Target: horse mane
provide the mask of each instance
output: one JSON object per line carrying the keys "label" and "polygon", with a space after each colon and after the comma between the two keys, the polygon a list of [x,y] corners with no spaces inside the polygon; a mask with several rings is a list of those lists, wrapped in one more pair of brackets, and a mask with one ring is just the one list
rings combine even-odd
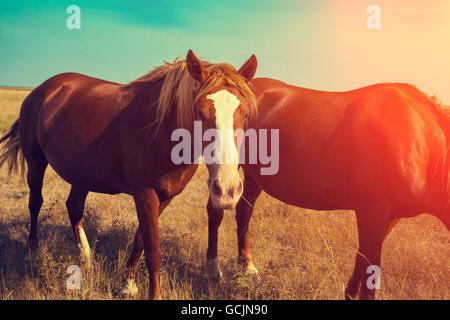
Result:
{"label": "horse mane", "polygon": [[446,106],[442,105],[441,101],[434,95],[428,96],[429,101],[428,105],[431,111],[436,117],[441,127],[444,132],[447,139],[447,144],[450,144],[450,106]]}
{"label": "horse mane", "polygon": [[129,83],[124,87],[132,87],[164,80],[159,97],[157,101],[156,120],[148,126],[156,127],[155,135],[159,130],[163,122],[169,114],[174,106],[177,108],[177,126],[180,128],[192,128],[194,120],[194,107],[200,98],[208,94],[217,88],[223,85],[228,85],[236,87],[244,98],[249,101],[250,111],[250,116],[255,116],[257,108],[255,95],[250,88],[250,83],[242,76],[238,73],[234,67],[226,63],[219,63],[215,64],[205,61],[201,61],[202,65],[210,72],[210,76],[203,84],[192,78],[188,71],[186,61],[177,58],[172,62],[164,61],[164,64],[155,68],[151,71],[137,79]]}

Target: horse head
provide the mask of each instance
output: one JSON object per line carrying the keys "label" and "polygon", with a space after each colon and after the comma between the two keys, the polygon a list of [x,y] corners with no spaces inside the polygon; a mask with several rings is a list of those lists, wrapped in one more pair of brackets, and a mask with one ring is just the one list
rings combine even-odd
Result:
{"label": "horse head", "polygon": [[[238,71],[228,64],[208,64],[200,61],[190,50],[186,59],[186,65],[191,76],[200,83],[200,89],[194,104],[195,120],[201,122],[203,142],[203,154],[209,173],[208,185],[210,192],[210,200],[213,207],[217,209],[230,209],[235,207],[243,191],[243,183],[238,171],[239,157],[238,146],[241,142],[234,136],[237,129],[243,130],[248,117],[256,112],[256,102],[253,93],[249,87],[249,82],[254,76],[257,65],[257,58],[253,55]],[[204,143],[210,141],[214,136],[214,143]]]}

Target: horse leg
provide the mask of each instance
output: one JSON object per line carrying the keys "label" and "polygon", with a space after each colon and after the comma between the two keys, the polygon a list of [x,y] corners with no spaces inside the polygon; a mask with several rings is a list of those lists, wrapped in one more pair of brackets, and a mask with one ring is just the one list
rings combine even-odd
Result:
{"label": "horse leg", "polygon": [[84,231],[82,220],[85,202],[86,196],[87,198],[88,191],[84,189],[73,185],[71,188],[69,196],[66,202],[66,206],[77,244],[79,246],[82,257],[85,261],[88,267],[91,267],[91,253],[88,241]]}
{"label": "horse leg", "polygon": [[150,278],[149,293],[149,299],[161,299],[159,274],[161,265],[161,256],[158,221],[160,208],[160,202],[157,194],[154,189],[144,189],[135,193],[134,196],[139,224],[139,228],[142,235],[145,259]]}
{"label": "horse leg", "polygon": [[246,274],[256,274],[259,272],[254,265],[252,259],[249,240],[249,222],[253,211],[254,205],[262,190],[255,182],[248,177],[245,177],[243,193],[236,207],[237,234],[238,244],[238,262],[241,263]]}
{"label": "horse leg", "polygon": [[43,203],[42,190],[44,174],[48,163],[43,155],[40,155],[27,160],[28,169],[27,176],[27,182],[30,190],[29,195],[29,206],[28,204],[30,215],[30,228],[28,244],[31,251],[36,251],[38,247],[37,229],[37,225],[38,217],[41,207]]}
{"label": "horse leg", "polygon": [[208,215],[208,240],[207,259],[206,263],[208,275],[210,279],[216,281],[222,277],[222,273],[219,266],[219,262],[217,249],[218,245],[218,230],[222,221],[224,213],[224,210],[219,209],[215,209],[212,205],[210,199],[208,199],[207,209]]}
{"label": "horse leg", "polygon": [[129,295],[134,296],[138,293],[138,289],[135,283],[135,276],[137,265],[142,254],[144,247],[142,236],[139,226],[134,238],[133,247],[130,255],[127,261],[126,268],[126,282],[127,282],[125,286],[121,292],[124,295]]}
{"label": "horse leg", "polygon": [[[352,276],[347,287],[348,293],[347,295],[351,298],[355,298],[358,293],[362,284],[367,288],[367,279],[365,283],[361,278],[361,274],[359,270],[359,266],[364,264],[368,260],[360,254],[360,249],[357,255],[355,264],[355,268]],[[384,233],[383,238],[381,245],[384,241],[388,236],[396,224],[398,223],[399,219],[391,221],[387,229]],[[374,299],[375,294],[373,291],[373,297],[370,293],[368,296],[364,293],[364,290],[362,290],[361,298],[363,299],[367,298],[368,299]],[[367,265],[366,270],[361,270],[367,274]],[[381,247],[380,252],[379,259],[381,259]],[[381,268],[380,263],[378,263],[378,267]]]}
{"label": "horse leg", "polygon": [[384,241],[388,236],[392,230],[399,221],[401,219],[394,219],[396,220],[392,220],[389,225],[385,233],[383,239],[383,243]]}
{"label": "horse leg", "polygon": [[[126,283],[125,287],[121,291],[122,295],[128,295],[133,296],[137,295],[138,291],[135,281],[135,275],[138,263],[142,255],[144,249],[144,245],[142,237],[142,234],[138,226],[134,239],[133,246],[130,256],[127,261],[126,266]],[[165,208],[170,202],[172,200],[168,200],[160,205],[160,211],[159,216]]]}
{"label": "horse leg", "polygon": [[359,247],[358,252],[356,256],[354,270],[352,275],[347,285],[345,292],[346,299],[353,299],[358,295],[358,291],[360,291],[359,299],[370,300],[375,298],[375,291],[378,287],[376,282],[380,281],[381,255],[382,246],[385,235],[389,225],[388,214],[388,210],[375,210],[371,211],[356,212],[357,223],[358,227]]}

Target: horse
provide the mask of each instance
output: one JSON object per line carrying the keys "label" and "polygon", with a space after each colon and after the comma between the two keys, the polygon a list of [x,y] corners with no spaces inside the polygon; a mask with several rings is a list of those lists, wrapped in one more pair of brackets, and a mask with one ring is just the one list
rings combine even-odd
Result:
{"label": "horse", "polygon": [[[171,135],[176,129],[182,129],[192,133],[194,121],[200,121],[204,129],[213,128],[224,130],[230,127],[242,128],[248,119],[256,110],[255,96],[249,88],[249,82],[255,74],[257,61],[254,55],[238,70],[226,63],[215,64],[199,60],[190,49],[185,60],[176,60],[158,67],[141,77],[127,84],[119,84],[75,73],[63,73],[50,78],[32,91],[23,102],[18,120],[14,122],[8,133],[0,139],[0,143],[5,142],[0,157],[0,164],[8,163],[10,173],[22,170],[27,166],[27,180],[30,191],[29,195],[30,229],[28,244],[32,252],[38,247],[37,228],[38,215],[43,202],[41,191],[44,173],[48,164],[71,186],[66,205],[72,228],[83,258],[89,266],[91,261],[91,253],[82,222],[85,200],[88,192],[111,194],[125,193],[133,196],[137,211],[138,225],[131,254],[127,262],[127,284],[122,292],[129,293],[137,290],[134,279],[137,263],[143,252],[150,279],[149,299],[161,299],[159,276],[161,257],[158,223],[158,218],[170,201],[183,190],[196,171],[199,162],[194,159],[189,163],[174,164],[171,151],[174,146]],[[243,187],[237,163],[228,165],[214,164],[208,166],[210,173],[208,182],[215,208],[229,208],[235,206],[242,192]],[[217,151],[226,150],[237,153],[236,145],[232,143]]]}
{"label": "horse", "polygon": [[[367,285],[368,278],[378,269],[376,276],[379,280],[381,252],[383,242],[400,218],[412,217],[422,213],[429,213],[439,218],[449,230],[450,225],[449,204],[449,161],[447,156],[449,151],[450,107],[443,107],[436,98],[425,94],[412,85],[403,83],[381,83],[345,92],[328,92],[296,87],[270,78],[258,78],[251,81],[257,98],[258,111],[257,120],[249,122],[248,128],[261,129],[279,129],[279,169],[276,175],[263,175],[259,172],[263,165],[243,162],[244,182],[244,192],[236,207],[238,250],[238,259],[247,274],[259,273],[253,264],[249,241],[249,223],[255,202],[263,190],[271,196],[285,203],[299,207],[320,210],[354,209],[357,221],[359,246],[352,275],[346,287],[345,294],[346,299],[367,299],[374,299],[376,287]],[[223,216],[223,210],[216,208],[208,201],[209,232],[207,258],[216,262],[209,270],[211,277],[220,277],[221,273],[218,263],[217,246],[217,232]]]}

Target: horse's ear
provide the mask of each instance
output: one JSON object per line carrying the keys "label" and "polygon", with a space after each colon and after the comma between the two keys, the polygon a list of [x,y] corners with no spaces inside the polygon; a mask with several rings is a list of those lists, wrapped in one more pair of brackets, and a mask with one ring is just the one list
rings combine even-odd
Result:
{"label": "horse's ear", "polygon": [[242,66],[239,70],[238,72],[249,81],[254,77],[257,67],[257,60],[255,55],[253,54]]}
{"label": "horse's ear", "polygon": [[205,69],[199,60],[192,51],[193,50],[189,50],[189,51],[186,58],[186,62],[188,70],[191,76],[195,79],[202,83],[208,78],[209,74],[208,70]]}

